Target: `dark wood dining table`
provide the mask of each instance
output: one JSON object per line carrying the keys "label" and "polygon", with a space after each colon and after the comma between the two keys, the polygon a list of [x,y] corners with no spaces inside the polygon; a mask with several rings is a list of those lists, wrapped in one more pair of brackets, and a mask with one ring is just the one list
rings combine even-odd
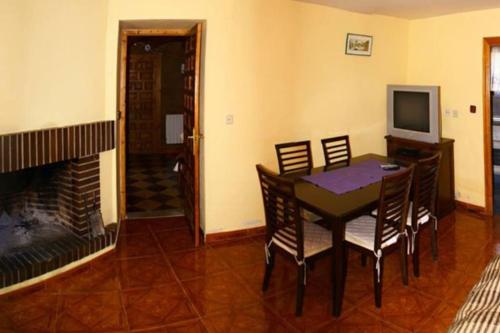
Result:
{"label": "dark wood dining table", "polygon": [[[333,247],[332,264],[332,314],[339,317],[341,313],[345,281],[345,275],[346,267],[343,266],[343,242],[345,235],[345,225],[347,221],[364,214],[368,213],[377,206],[380,191],[381,181],[372,184],[365,187],[348,192],[344,194],[337,194],[306,181],[300,178],[306,174],[297,173],[287,176],[295,180],[295,192],[300,206],[320,216],[331,226]],[[395,161],[387,157],[374,154],[365,154],[351,159],[351,165],[367,160],[377,160],[382,163],[394,163]],[[336,168],[317,167],[311,170],[310,174],[315,174],[335,169]]]}

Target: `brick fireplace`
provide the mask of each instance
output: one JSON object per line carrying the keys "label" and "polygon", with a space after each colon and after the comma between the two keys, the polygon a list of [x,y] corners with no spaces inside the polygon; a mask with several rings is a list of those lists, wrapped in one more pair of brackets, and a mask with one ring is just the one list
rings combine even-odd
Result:
{"label": "brick fireplace", "polygon": [[107,225],[104,229],[93,226],[91,217],[100,216],[100,168],[99,153],[115,148],[114,129],[114,120],[94,123],[4,135],[0,135],[0,288],[18,283],[49,272],[100,250],[114,243],[116,224]]}

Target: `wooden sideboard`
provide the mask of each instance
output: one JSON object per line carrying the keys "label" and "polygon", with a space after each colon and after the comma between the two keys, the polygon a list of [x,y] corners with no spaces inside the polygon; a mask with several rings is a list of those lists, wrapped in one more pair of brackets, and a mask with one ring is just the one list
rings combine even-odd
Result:
{"label": "wooden sideboard", "polygon": [[438,152],[442,154],[438,184],[437,205],[437,217],[441,218],[452,212],[455,208],[454,160],[454,139],[441,138],[440,143],[429,143],[411,140],[390,136],[386,136],[387,146],[387,155],[403,163],[413,163],[422,158],[428,157]]}

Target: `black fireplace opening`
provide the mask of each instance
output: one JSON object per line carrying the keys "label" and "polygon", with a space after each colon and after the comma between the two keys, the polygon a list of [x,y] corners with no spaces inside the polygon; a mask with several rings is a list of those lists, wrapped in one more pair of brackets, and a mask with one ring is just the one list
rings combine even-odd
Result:
{"label": "black fireplace opening", "polygon": [[0,287],[11,285],[56,269],[100,250],[113,243],[115,225],[104,228],[100,212],[99,191],[89,190],[80,193],[80,189],[85,189],[85,181],[93,177],[85,177],[85,172],[75,168],[71,160],[0,174]]}

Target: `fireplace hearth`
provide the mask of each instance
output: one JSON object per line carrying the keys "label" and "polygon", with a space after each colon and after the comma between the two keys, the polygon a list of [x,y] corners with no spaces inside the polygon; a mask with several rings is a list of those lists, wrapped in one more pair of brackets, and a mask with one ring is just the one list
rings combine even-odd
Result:
{"label": "fireplace hearth", "polygon": [[12,285],[46,273],[83,258],[113,244],[116,232],[116,224],[108,224],[104,228],[100,214],[100,171],[99,153],[114,148],[114,121],[103,122],[6,135],[0,135],[0,288]]}

